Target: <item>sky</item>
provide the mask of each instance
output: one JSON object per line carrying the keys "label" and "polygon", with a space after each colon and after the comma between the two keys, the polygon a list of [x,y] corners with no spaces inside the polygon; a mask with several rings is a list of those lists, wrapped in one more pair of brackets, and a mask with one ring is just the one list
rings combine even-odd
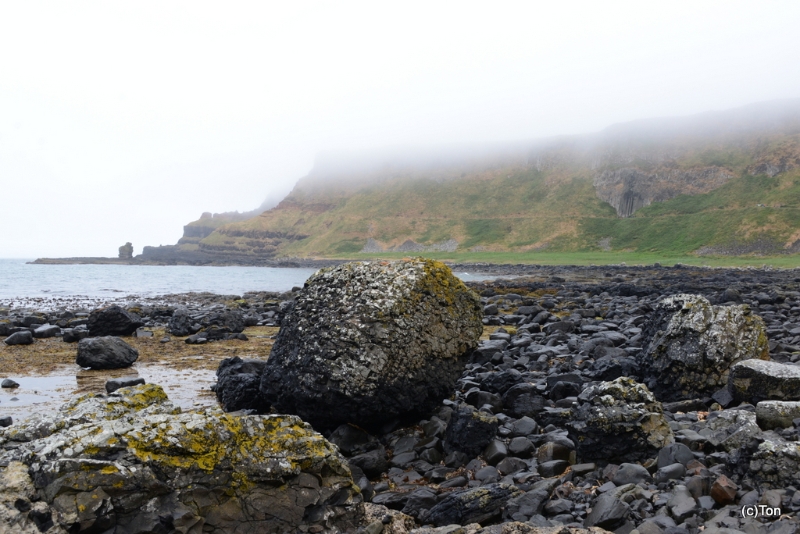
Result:
{"label": "sky", "polygon": [[207,2],[194,0],[162,2],[1,2],[0,11],[0,257],[116,256],[118,247],[129,240],[138,255],[144,245],[175,244],[184,226],[204,212],[249,211],[269,197],[283,197],[313,166],[316,153],[364,151],[400,146],[431,147],[464,143],[494,143],[593,132],[617,122],[726,109],[766,100],[800,97],[800,1],[549,2],[265,2]]}

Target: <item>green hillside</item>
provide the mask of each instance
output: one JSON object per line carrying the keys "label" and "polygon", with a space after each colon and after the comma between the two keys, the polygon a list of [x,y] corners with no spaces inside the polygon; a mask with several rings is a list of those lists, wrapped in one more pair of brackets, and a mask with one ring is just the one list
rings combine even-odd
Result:
{"label": "green hillside", "polygon": [[772,103],[688,118],[645,121],[612,127],[598,134],[548,140],[477,155],[462,153],[422,163],[407,154],[373,158],[368,162],[319,163],[278,206],[253,217],[208,228],[208,235],[183,240],[183,246],[217,257],[356,257],[420,252],[433,255],[563,253],[634,253],[654,256],[783,255],[800,252],[800,100],[777,105]]}

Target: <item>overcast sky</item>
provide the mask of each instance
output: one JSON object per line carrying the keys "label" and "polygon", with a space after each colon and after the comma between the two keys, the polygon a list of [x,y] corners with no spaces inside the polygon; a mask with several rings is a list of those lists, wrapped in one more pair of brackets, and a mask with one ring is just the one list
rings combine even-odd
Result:
{"label": "overcast sky", "polygon": [[598,130],[613,123],[656,116],[683,115],[774,99],[800,97],[800,1],[607,2],[203,2],[194,0],[185,2],[2,2],[0,15],[0,257],[115,256],[122,243],[132,241],[137,255],[144,245],[175,244],[184,226],[203,212],[244,211],[257,207],[268,195],[282,194],[310,170],[318,151],[361,150],[377,147],[509,141]]}

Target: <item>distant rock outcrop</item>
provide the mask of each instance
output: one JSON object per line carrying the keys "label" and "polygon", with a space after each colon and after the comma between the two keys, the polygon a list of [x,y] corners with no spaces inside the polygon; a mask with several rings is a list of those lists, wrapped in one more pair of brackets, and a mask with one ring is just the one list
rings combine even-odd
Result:
{"label": "distant rock outcrop", "polygon": [[596,175],[593,181],[598,197],[612,205],[620,217],[629,217],[637,210],[654,202],[662,202],[680,195],[694,195],[709,192],[723,185],[734,176],[731,172],[721,167],[704,167],[688,170],[670,169],[666,168],[650,172],[643,171],[633,166],[619,169],[604,171]]}
{"label": "distant rock outcrop", "polygon": [[126,242],[123,246],[119,247],[119,259],[133,259],[133,247],[130,242]]}

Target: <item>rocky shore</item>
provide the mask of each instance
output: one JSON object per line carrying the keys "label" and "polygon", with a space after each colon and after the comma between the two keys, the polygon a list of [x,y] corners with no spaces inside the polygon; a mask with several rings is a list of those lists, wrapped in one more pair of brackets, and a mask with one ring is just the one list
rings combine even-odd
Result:
{"label": "rocky shore", "polygon": [[[175,343],[215,355],[216,393],[227,413],[216,407],[180,410],[156,384],[137,385],[72,399],[57,411],[14,422],[0,434],[0,532],[342,532],[444,534],[612,531],[621,534],[796,533],[800,520],[800,271],[674,267],[585,267],[481,266],[513,279],[467,284],[474,292],[480,326],[472,345],[470,301],[445,274],[402,275],[409,283],[402,291],[364,271],[331,277],[321,288],[237,296],[185,296],[122,305],[109,322],[123,329],[116,334],[133,345],[153,334],[152,350]],[[6,361],[50,342],[76,358],[78,339],[110,334],[98,327],[99,310],[0,308],[0,333],[7,341],[0,354]],[[325,391],[306,386],[299,374],[293,389],[280,390],[279,375],[265,370],[271,345],[257,344],[251,329],[280,327],[274,364],[295,365],[292,355],[317,353],[309,368],[327,384]],[[437,370],[413,374],[416,364],[372,383],[373,362],[389,360],[395,342],[412,361],[419,346],[446,359]],[[427,318],[403,327],[425,335],[393,337],[384,316],[405,321],[400,304],[412,297]],[[345,338],[337,353],[351,345],[357,366],[326,371],[320,366],[331,347]],[[414,387],[428,380],[449,385],[435,406],[420,398],[425,410],[416,413]],[[359,397],[399,411],[377,420],[352,402]],[[290,410],[300,407],[313,426],[294,415],[267,413],[275,403]],[[389,391],[393,404],[374,392],[373,383],[403,384]],[[299,390],[330,394],[300,402],[290,396]],[[447,336],[454,330],[464,331],[461,349]],[[355,415],[335,420],[337,402]],[[361,377],[350,385],[340,384],[343,373]],[[462,366],[450,383],[451,358]],[[235,345],[239,350],[233,358],[218,349]],[[7,344],[12,336],[24,337],[26,345]],[[7,376],[24,370],[5,367]]]}

